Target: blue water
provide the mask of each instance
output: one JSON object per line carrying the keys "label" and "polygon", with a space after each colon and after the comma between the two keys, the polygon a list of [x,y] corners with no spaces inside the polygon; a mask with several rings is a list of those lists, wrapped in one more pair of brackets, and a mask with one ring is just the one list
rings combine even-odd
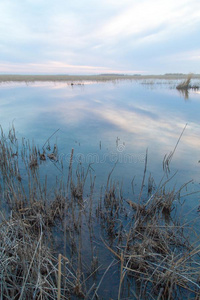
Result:
{"label": "blue water", "polygon": [[[15,84],[9,83],[0,85],[0,124],[6,133],[14,123],[18,139],[24,137],[32,142],[41,149],[49,137],[51,149],[57,143],[59,160],[56,164],[49,160],[43,163],[41,170],[41,178],[47,174],[51,185],[55,184],[55,177],[62,176],[61,159],[68,166],[72,147],[74,151],[73,163],[75,167],[80,159],[85,168],[92,162],[92,175],[96,176],[94,193],[98,195],[101,187],[106,185],[109,172],[116,163],[112,176],[113,180],[123,183],[123,193],[126,198],[133,198],[131,182],[135,176],[134,187],[136,196],[139,194],[143,175],[146,152],[148,148],[147,179],[151,172],[158,186],[163,174],[162,163],[164,156],[173,150],[186,124],[187,125],[172,159],[170,167],[170,175],[177,173],[169,185],[178,189],[181,185],[193,179],[188,188],[183,190],[183,198],[186,202],[186,211],[194,210],[194,217],[199,203],[199,193],[186,197],[184,195],[190,193],[198,192],[200,188],[200,126],[199,120],[200,104],[200,94],[191,91],[187,100],[175,89],[168,84],[148,86],[139,82],[122,81],[117,83],[95,83],[72,86],[66,83],[34,83],[30,84],[20,83]],[[107,274],[99,291],[110,297],[117,298],[117,289],[109,289],[120,281],[113,265]],[[96,247],[100,258],[104,257],[105,267],[99,274],[101,278],[110,261],[110,251],[104,247],[100,246],[101,241],[98,237]],[[88,237],[83,238],[83,249],[87,263]],[[147,191],[147,184],[145,183],[144,192]]]}
{"label": "blue water", "polygon": [[97,177],[97,187],[105,183],[105,178],[112,168],[116,160],[119,160],[112,175],[118,180],[123,181],[128,191],[130,182],[135,175],[140,183],[144,167],[145,152],[148,147],[148,170],[158,182],[162,175],[162,162],[164,155],[173,150],[186,123],[188,124],[177,148],[171,163],[171,172],[178,170],[177,183],[181,184],[192,179],[197,187],[200,181],[200,166],[198,162],[200,158],[200,126],[199,122],[200,100],[200,94],[190,93],[187,102],[176,89],[172,89],[167,85],[148,87],[139,83],[124,81],[116,83],[100,83],[72,86],[65,83],[2,84],[0,88],[0,123],[5,132],[13,123],[16,129],[18,138],[23,137],[34,141],[36,145],[42,146],[49,137],[58,129],[60,130],[50,139],[51,145],[58,143],[59,155],[68,163],[72,147],[74,150],[74,161],[77,162],[80,158],[86,165],[93,161],[92,166]]}

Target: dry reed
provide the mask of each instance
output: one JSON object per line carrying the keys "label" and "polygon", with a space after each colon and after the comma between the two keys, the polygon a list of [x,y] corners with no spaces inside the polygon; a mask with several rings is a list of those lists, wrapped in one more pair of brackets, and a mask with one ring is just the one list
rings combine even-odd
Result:
{"label": "dry reed", "polygon": [[[60,172],[60,179],[56,181],[54,189],[49,192],[47,178],[40,180],[40,169],[48,159],[53,160],[55,164],[59,165],[57,144],[53,146],[53,153],[50,146],[50,137],[44,145],[41,150],[23,139],[20,145],[13,126],[7,136],[1,130],[0,149],[1,203],[6,208],[5,213],[1,215],[0,232],[1,279],[0,290],[1,299],[71,299],[93,299],[98,298],[104,279],[111,270],[117,259],[120,264],[118,271],[119,279],[116,298],[137,299],[149,299],[150,294],[155,299],[198,299],[200,292],[199,278],[200,270],[199,258],[200,252],[198,237],[197,242],[192,244],[189,238],[189,234],[193,234],[193,228],[176,217],[176,211],[180,205],[180,194],[186,183],[178,191],[167,188],[168,184],[174,177],[168,178],[172,158],[185,129],[184,128],[173,151],[165,158],[163,164],[164,176],[157,188],[151,175],[146,181],[147,163],[147,153],[141,187],[138,198],[124,199],[120,183],[112,181],[111,175],[117,165],[117,162],[109,174],[105,188],[98,199],[94,199],[95,195],[95,178],[91,173],[91,164],[85,171],[80,161],[77,168],[73,173],[73,160],[74,150],[72,150],[67,176],[63,175],[64,171]],[[104,268],[105,272],[100,278],[98,273],[101,268],[102,258],[95,249],[94,245],[96,238],[100,239],[93,227],[97,227],[103,240],[100,246],[110,251],[110,260]],[[90,266],[85,261],[83,245],[88,238],[86,251],[90,254]],[[89,195],[85,195],[84,190],[88,182],[90,187]],[[144,196],[144,183],[148,181],[147,195]],[[54,160],[47,155],[52,153],[58,159]],[[126,286],[132,286],[127,295]]]}

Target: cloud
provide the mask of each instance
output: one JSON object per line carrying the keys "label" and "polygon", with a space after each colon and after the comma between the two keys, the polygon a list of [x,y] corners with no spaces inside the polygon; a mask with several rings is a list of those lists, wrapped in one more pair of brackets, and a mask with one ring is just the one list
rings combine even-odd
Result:
{"label": "cloud", "polygon": [[192,1],[194,5],[191,5],[191,1],[186,0],[184,1],[177,0],[176,2],[171,0],[167,1],[153,0],[155,1],[140,1],[142,2],[135,1],[133,5],[127,8],[127,10],[112,18],[103,26],[97,34],[101,38],[114,38],[119,39],[123,36],[132,36],[140,37],[140,34],[144,35],[143,33],[147,31],[153,31],[158,28],[162,26],[165,28],[166,32],[169,32],[173,34],[172,30],[180,31],[188,27],[189,25],[192,26],[197,22],[199,23],[200,10],[200,3],[196,1]]}
{"label": "cloud", "polygon": [[11,63],[7,62],[3,63],[0,63],[0,69],[2,73],[11,74],[80,74],[78,75],[85,74],[85,75],[90,74],[110,73],[112,72],[117,73],[121,73],[125,72],[126,74],[141,73],[144,71],[136,70],[127,70],[113,69],[99,66],[75,65],[66,64],[61,62],[53,61],[48,61],[50,62],[40,63]]}
{"label": "cloud", "polygon": [[[151,73],[165,71],[158,62],[168,56],[178,55],[179,52],[195,51],[200,47],[197,37],[200,27],[200,2],[196,0],[171,0],[167,1],[153,0],[126,0],[122,1],[106,0],[99,1],[87,0],[80,1],[76,0],[65,1],[61,0],[56,1],[50,0],[41,1],[37,0],[8,0],[0,2],[0,30],[1,40],[0,44],[1,56],[0,60],[1,64],[7,64],[8,68],[11,63],[19,64],[19,70],[23,69],[28,63],[34,72],[35,67],[29,64],[46,64],[55,61],[61,64],[73,66],[87,66],[105,68],[112,70],[128,71],[135,70],[147,70]],[[178,60],[172,64],[176,72],[180,65]],[[198,62],[198,55],[193,57],[192,62]],[[189,71],[189,64],[185,64],[184,69]],[[51,71],[57,72],[56,68]],[[5,71],[0,69],[1,73]]]}

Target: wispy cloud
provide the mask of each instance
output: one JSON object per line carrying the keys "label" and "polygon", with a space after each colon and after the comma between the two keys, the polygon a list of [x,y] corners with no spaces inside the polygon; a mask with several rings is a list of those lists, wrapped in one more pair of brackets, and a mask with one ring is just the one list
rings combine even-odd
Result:
{"label": "wispy cloud", "polygon": [[60,62],[52,61],[48,61],[50,62],[42,63],[23,63],[25,64],[17,63],[11,63],[7,62],[3,63],[0,63],[0,70],[5,73],[14,74],[54,74],[52,73],[61,74],[92,74],[109,73],[113,72],[117,73],[121,73],[124,72],[128,74],[129,73],[133,74],[134,73],[140,73],[144,71],[136,70],[122,70],[112,69],[104,67],[98,66],[76,65],[71,65]]}
{"label": "wispy cloud", "polygon": [[[0,72],[6,72],[6,64],[8,72],[13,64],[15,72],[18,65],[19,73],[29,67],[31,72],[43,72],[43,66],[47,67],[46,72],[56,72],[67,66],[66,73],[87,71],[98,72],[102,70],[126,72],[127,73],[136,70],[146,70],[151,73],[168,71],[167,66],[158,64],[157,58],[164,61],[164,57],[175,57],[178,53],[196,51],[200,47],[197,37],[200,27],[200,2],[196,0],[171,0],[167,1],[153,0],[126,0],[122,1],[106,0],[99,1],[85,0],[81,1],[75,0],[42,1],[36,0],[9,0],[0,2],[0,31],[1,41],[0,46],[1,56],[0,60],[1,66]],[[181,66],[185,73],[194,68],[197,73],[198,69],[194,64],[200,60],[194,54],[193,59],[186,59],[189,63]],[[173,61],[173,71],[177,71],[180,66],[180,60]],[[54,66],[51,62],[57,62]],[[37,68],[32,64],[37,64]],[[40,64],[42,69],[38,69]]]}

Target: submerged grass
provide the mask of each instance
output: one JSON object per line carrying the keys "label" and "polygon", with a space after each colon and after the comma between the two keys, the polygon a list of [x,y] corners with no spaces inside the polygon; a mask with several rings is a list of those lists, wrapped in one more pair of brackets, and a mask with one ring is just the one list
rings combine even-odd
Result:
{"label": "submerged grass", "polygon": [[[24,140],[20,143],[16,136],[14,126],[6,136],[1,129],[0,150],[1,202],[2,208],[0,230],[0,295],[2,299],[108,299],[108,295],[102,288],[105,278],[114,266],[118,280],[114,295],[116,299],[150,299],[150,294],[152,299],[198,299],[200,295],[199,237],[196,235],[196,242],[192,244],[190,236],[195,234],[192,224],[185,223],[177,214],[178,206],[182,205],[180,196],[185,184],[177,191],[173,189],[168,189],[167,184],[173,177],[169,178],[169,167],[174,151],[170,155],[165,157],[163,163],[164,175],[157,189],[151,176],[146,180],[147,154],[140,194],[128,200],[123,197],[121,184],[112,181],[111,176],[115,166],[108,175],[107,183],[101,191],[100,196],[95,199],[95,179],[92,175],[92,169],[90,164],[86,172],[80,163],[74,173],[72,162],[74,152],[72,148],[67,177],[63,175],[65,167],[61,167],[60,179],[55,183],[54,190],[49,188],[47,177],[40,179],[40,170],[47,159],[58,163],[58,152],[57,145],[50,149],[49,141],[40,149]],[[97,251],[103,248],[109,253],[109,259],[105,261],[103,257]],[[148,181],[148,195],[144,195],[143,185]],[[89,194],[84,192],[86,184],[90,186]]]}
{"label": "submerged grass", "polygon": [[188,77],[182,82],[178,85],[177,86],[176,88],[179,90],[187,90],[192,86],[190,84],[193,74],[188,74]]}
{"label": "submerged grass", "polygon": [[187,78],[181,82],[181,83],[176,86],[177,89],[181,91],[188,91],[188,89],[192,89],[197,90],[199,89],[199,85],[195,84],[197,85],[193,85],[192,86],[191,81],[194,76],[191,72],[190,74],[188,74]]}

